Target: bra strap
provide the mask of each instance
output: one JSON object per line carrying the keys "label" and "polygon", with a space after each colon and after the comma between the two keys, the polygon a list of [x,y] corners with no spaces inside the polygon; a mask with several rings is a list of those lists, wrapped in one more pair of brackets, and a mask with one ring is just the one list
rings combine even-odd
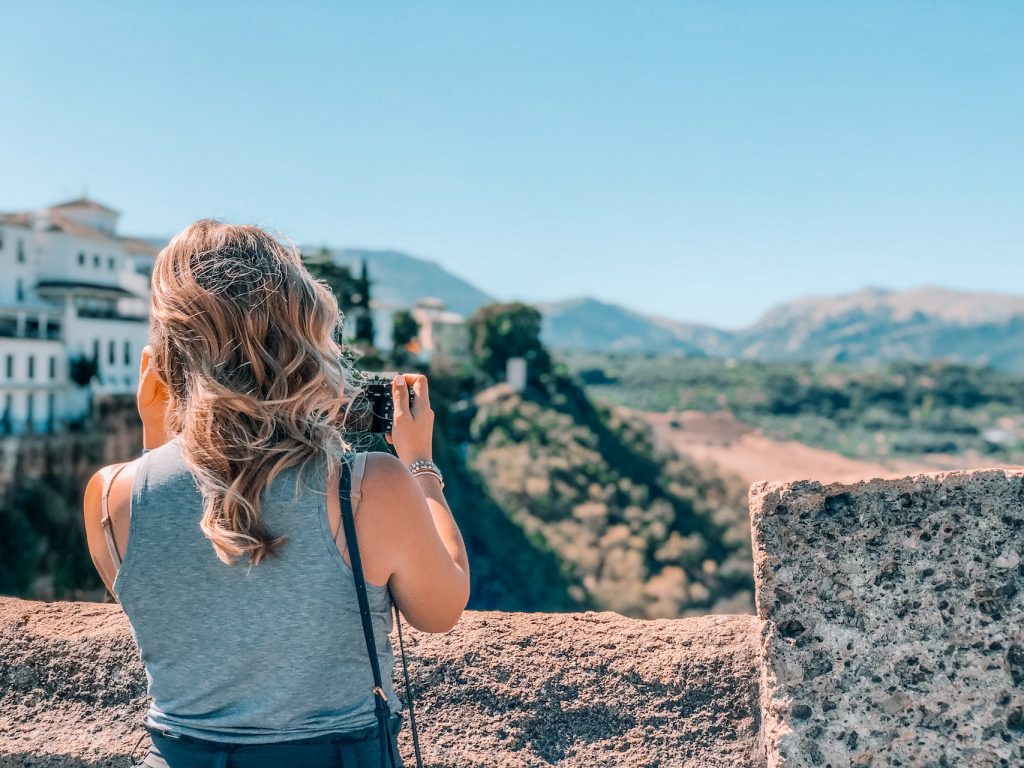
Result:
{"label": "bra strap", "polygon": [[122,559],[117,548],[112,529],[112,523],[109,514],[109,493],[115,479],[128,464],[124,462],[112,473],[106,473],[104,477],[101,500],[101,521],[110,554],[115,567],[115,573],[121,567]]}

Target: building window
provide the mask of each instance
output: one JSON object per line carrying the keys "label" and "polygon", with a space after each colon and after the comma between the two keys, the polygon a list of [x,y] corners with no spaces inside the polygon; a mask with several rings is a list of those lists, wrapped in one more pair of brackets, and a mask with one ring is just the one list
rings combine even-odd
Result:
{"label": "building window", "polygon": [[94,339],[93,346],[93,354],[92,356],[98,365],[100,357],[100,339]]}
{"label": "building window", "polygon": [[47,394],[47,431],[53,431],[56,413],[55,402],[55,394],[51,392]]}
{"label": "building window", "polygon": [[24,286],[22,278],[18,278],[16,282],[16,301],[20,302],[24,301]]}
{"label": "building window", "polygon": [[112,365],[116,363],[116,344],[114,340],[110,340],[108,344],[108,363]]}
{"label": "building window", "polygon": [[79,265],[84,267],[86,260],[86,255],[84,252],[80,251],[77,256]]}
{"label": "building window", "polygon": [[49,376],[51,380],[56,378],[57,364],[57,360],[56,356],[51,356],[49,360]]}
{"label": "building window", "polygon": [[111,256],[111,257],[108,258],[108,267],[111,271],[115,270],[115,258]]}
{"label": "building window", "polygon": [[126,340],[123,347],[124,355],[124,364],[127,366],[131,365],[131,342]]}
{"label": "building window", "polygon": [[34,393],[28,393],[27,398],[27,414],[26,421],[30,429],[34,426]]}
{"label": "building window", "polygon": [[30,355],[28,358],[27,379],[34,379],[35,373],[35,359],[34,355]]}
{"label": "building window", "polygon": [[101,259],[99,255],[98,254],[94,254],[93,259],[93,264],[94,268],[99,268],[101,263]]}
{"label": "building window", "polygon": [[25,256],[24,241],[19,239],[17,246],[17,260],[20,264],[25,262]]}
{"label": "building window", "polygon": [[6,376],[8,380],[12,380],[14,376],[14,357],[11,353],[6,356]]}

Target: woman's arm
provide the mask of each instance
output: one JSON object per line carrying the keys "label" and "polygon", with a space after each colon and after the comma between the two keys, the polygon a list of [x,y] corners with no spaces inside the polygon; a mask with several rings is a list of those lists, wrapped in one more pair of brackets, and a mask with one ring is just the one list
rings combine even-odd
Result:
{"label": "woman's arm", "polygon": [[117,567],[112,558],[102,524],[102,496],[105,486],[109,483],[108,508],[116,547],[120,556],[124,556],[128,540],[130,495],[135,470],[134,461],[124,465],[112,465],[101,468],[90,479],[84,492],[83,505],[84,527],[89,551],[93,564],[110,594],[114,596],[113,583],[117,574]]}
{"label": "woman's arm", "polygon": [[[399,608],[414,627],[429,632],[445,632],[457,623],[468,601],[470,586],[468,559],[462,537],[437,479],[428,475],[414,477],[407,465],[416,459],[430,459],[434,415],[430,405],[426,377],[421,375],[398,376],[393,384],[395,412],[390,442],[395,445],[399,458],[381,453],[374,484],[379,490],[374,496],[380,500],[381,519],[391,543],[391,575],[389,583]],[[416,396],[410,411],[408,391],[410,383]]]}

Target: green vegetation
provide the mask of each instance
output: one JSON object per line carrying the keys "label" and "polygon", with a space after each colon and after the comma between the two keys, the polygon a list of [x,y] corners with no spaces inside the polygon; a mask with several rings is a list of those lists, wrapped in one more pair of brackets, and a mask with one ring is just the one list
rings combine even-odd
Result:
{"label": "green vegetation", "polygon": [[470,332],[473,358],[483,376],[493,379],[504,377],[507,360],[518,356],[528,361],[528,370],[534,377],[549,370],[551,363],[548,353],[540,341],[541,325],[541,314],[536,308],[519,302],[490,304],[478,309],[468,320]]}
{"label": "green vegetation", "polygon": [[[496,304],[481,308],[470,320],[478,369],[464,380],[459,396],[431,399],[460,416],[442,430],[447,439],[463,443],[466,468],[489,501],[532,545],[527,554],[534,558],[544,553],[559,566],[561,585],[531,568],[511,582],[489,580],[492,588],[529,589],[537,595],[533,610],[552,610],[567,598],[577,606],[647,617],[670,617],[711,610],[750,610],[752,606],[752,571],[744,485],[703,475],[690,461],[657,450],[645,424],[628,419],[606,407],[596,407],[565,366],[553,363],[539,340],[540,324],[535,309],[521,304]],[[512,355],[528,358],[527,390],[519,394],[502,382],[505,363]],[[489,546],[507,560],[520,558],[519,545],[493,540]],[[461,525],[469,509],[453,505]]]}
{"label": "green vegetation", "polygon": [[962,453],[970,450],[1004,462],[1018,462],[1024,454],[1024,375],[940,361],[925,363],[896,363],[876,368],[838,364],[772,363],[654,355],[578,353],[565,356],[569,366],[585,383],[589,392],[604,401],[652,411],[695,410],[709,412],[727,410],[777,439],[791,439],[858,457],[915,456],[931,453]]}
{"label": "green vegetation", "polygon": [[484,481],[489,494],[523,530],[557,556],[571,597],[586,607],[641,617],[673,617],[712,610],[749,611],[752,606],[752,570],[744,485],[703,475],[691,462],[656,450],[646,425],[594,405],[561,365],[521,395],[502,387],[480,393],[471,425],[470,465]]}
{"label": "green vegetation", "polygon": [[68,477],[50,473],[39,478],[23,480],[9,489],[0,513],[0,594],[28,595],[33,594],[73,597],[79,592],[100,589],[102,585],[92,563],[85,541],[80,504],[81,488]]}
{"label": "green vegetation", "polygon": [[408,345],[418,336],[420,326],[410,311],[403,309],[392,313],[392,339],[391,360],[398,369],[403,369],[408,366],[412,359],[412,355],[408,350]]}

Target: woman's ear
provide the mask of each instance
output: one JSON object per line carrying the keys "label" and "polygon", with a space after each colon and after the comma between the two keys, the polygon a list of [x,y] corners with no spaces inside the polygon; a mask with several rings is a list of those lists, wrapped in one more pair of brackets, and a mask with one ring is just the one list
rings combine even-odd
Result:
{"label": "woman's ear", "polygon": [[158,418],[162,424],[166,406],[169,400],[169,392],[166,384],[159,375],[154,364],[151,346],[147,344],[142,350],[141,359],[139,384],[137,396],[137,405],[144,424]]}
{"label": "woman's ear", "polygon": [[149,366],[152,359],[152,349],[151,345],[147,344],[143,347],[141,354],[140,369],[140,376],[145,373],[146,370]]}
{"label": "woman's ear", "polygon": [[152,401],[159,396],[158,390],[161,384],[153,366],[152,349],[147,343],[143,349],[141,354],[138,396],[138,403],[140,410],[150,405]]}

